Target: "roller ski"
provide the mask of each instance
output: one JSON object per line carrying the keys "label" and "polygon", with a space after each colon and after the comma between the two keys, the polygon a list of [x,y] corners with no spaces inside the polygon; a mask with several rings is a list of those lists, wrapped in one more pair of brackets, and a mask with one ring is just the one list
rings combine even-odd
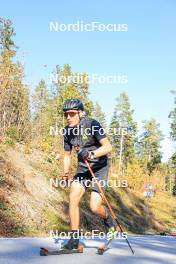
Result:
{"label": "roller ski", "polygon": [[56,250],[50,250],[44,247],[40,248],[40,255],[43,256],[53,255],[70,254],[79,253],[83,253],[83,246],[79,245],[79,235],[77,230],[72,230],[71,235],[71,237],[66,244],[61,247],[60,249]]}
{"label": "roller ski", "polygon": [[78,248],[74,249],[60,248],[62,249],[56,250],[50,250],[46,248],[40,248],[40,256],[56,255],[68,254],[83,253],[83,246],[79,245]]}

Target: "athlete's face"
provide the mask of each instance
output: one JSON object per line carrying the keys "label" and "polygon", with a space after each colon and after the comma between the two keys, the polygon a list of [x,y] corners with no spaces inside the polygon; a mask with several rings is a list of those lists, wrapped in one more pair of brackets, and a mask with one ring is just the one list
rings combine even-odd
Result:
{"label": "athlete's face", "polygon": [[64,114],[65,117],[67,121],[67,123],[69,127],[73,127],[79,124],[80,119],[79,118],[79,112],[76,110],[68,110],[70,111],[66,111]]}

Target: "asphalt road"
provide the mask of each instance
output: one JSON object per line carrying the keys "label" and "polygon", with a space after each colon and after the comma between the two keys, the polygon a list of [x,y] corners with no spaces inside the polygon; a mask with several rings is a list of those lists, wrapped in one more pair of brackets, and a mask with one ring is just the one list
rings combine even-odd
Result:
{"label": "asphalt road", "polygon": [[105,252],[102,256],[97,254],[97,246],[101,245],[102,241],[98,240],[99,239],[93,241],[89,240],[82,240],[81,243],[85,246],[83,254],[74,254],[68,255],[50,256],[45,257],[39,255],[39,250],[41,246],[56,249],[58,246],[57,242],[55,245],[53,238],[0,238],[0,264],[55,264],[59,263],[66,264],[89,264],[87,263],[96,264],[165,264],[176,264],[176,237],[166,236],[130,236],[129,239],[135,251],[135,255],[132,255],[124,239],[118,239],[113,241],[109,250]]}

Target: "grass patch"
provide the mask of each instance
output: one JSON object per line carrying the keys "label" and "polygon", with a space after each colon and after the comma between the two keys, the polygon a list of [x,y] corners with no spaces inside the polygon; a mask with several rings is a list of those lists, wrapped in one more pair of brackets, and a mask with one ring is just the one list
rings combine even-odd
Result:
{"label": "grass patch", "polygon": [[59,216],[55,210],[51,208],[47,208],[43,211],[43,215],[46,222],[46,225],[48,229],[48,231],[51,230],[65,231],[69,231],[70,228],[68,224],[64,222],[63,221]]}

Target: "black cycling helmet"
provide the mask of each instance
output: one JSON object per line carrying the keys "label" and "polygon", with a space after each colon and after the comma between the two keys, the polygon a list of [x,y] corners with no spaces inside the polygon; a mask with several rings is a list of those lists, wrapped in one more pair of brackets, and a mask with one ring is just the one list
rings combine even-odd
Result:
{"label": "black cycling helmet", "polygon": [[81,100],[77,98],[72,98],[74,99],[69,99],[64,102],[63,109],[64,113],[65,111],[74,110],[82,110],[83,112],[84,108],[83,104]]}

